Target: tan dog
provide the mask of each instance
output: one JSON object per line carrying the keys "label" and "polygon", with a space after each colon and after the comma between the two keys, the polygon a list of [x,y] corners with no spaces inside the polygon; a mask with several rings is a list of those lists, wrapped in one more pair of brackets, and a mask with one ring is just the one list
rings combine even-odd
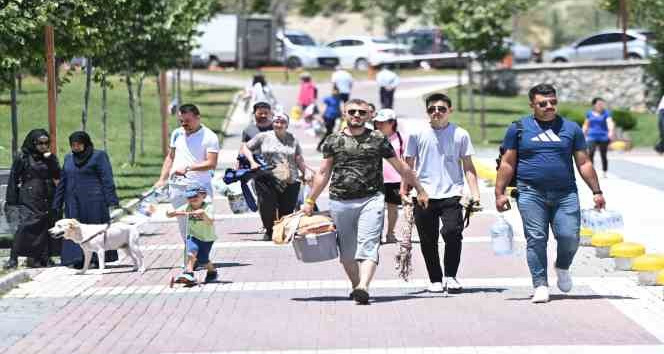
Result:
{"label": "tan dog", "polygon": [[140,234],[136,226],[123,223],[115,223],[110,225],[100,224],[83,224],[74,219],[63,219],[56,222],[53,228],[49,228],[49,234],[55,238],[63,237],[74,242],[80,246],[84,255],[84,266],[77,274],[84,274],[87,270],[91,261],[93,252],[97,252],[99,260],[99,268],[103,273],[105,266],[104,251],[111,250],[124,249],[134,262],[134,271],[144,272],[143,257],[139,247],[139,240]]}

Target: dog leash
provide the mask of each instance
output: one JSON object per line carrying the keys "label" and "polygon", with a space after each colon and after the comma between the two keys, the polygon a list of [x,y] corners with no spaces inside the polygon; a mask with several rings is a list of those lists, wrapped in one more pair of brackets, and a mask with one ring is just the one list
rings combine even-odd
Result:
{"label": "dog leash", "polygon": [[111,225],[110,223],[107,223],[106,227],[98,232],[92,235],[86,239],[81,242],[81,244],[88,242],[94,238],[102,234],[104,235],[104,239],[103,243],[104,245],[106,244],[106,240],[107,232],[109,229]]}

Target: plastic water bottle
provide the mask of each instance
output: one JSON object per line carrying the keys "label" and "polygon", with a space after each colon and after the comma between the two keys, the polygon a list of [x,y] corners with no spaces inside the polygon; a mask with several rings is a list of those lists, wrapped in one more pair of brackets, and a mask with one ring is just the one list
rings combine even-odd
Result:
{"label": "plastic water bottle", "polygon": [[490,229],[490,232],[493,250],[496,255],[508,255],[512,253],[513,249],[513,231],[512,227],[505,219],[503,215],[499,215],[498,220],[494,223]]}

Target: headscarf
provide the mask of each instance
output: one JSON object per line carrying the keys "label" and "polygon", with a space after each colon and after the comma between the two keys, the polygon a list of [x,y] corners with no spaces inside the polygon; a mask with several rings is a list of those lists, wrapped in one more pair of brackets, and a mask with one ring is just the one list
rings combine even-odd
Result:
{"label": "headscarf", "polygon": [[21,150],[26,156],[31,155],[35,160],[39,160],[43,158],[43,154],[37,150],[37,145],[38,139],[45,136],[45,137],[49,138],[49,135],[47,131],[43,129],[33,129],[26,136],[22,146]]}
{"label": "headscarf", "polygon": [[86,132],[82,131],[76,131],[69,136],[69,141],[70,145],[75,142],[80,143],[84,145],[84,150],[80,152],[76,152],[72,151],[74,162],[77,167],[80,167],[86,164],[89,159],[92,155],[94,149],[93,144],[89,136]]}

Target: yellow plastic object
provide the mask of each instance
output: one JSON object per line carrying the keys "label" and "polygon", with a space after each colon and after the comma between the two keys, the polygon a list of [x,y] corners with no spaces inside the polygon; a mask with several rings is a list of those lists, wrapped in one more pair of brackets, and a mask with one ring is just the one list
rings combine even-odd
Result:
{"label": "yellow plastic object", "polygon": [[592,237],[591,242],[592,246],[599,247],[609,247],[615,244],[623,242],[623,237],[621,233],[615,232],[601,232],[595,233]]}
{"label": "yellow plastic object", "polygon": [[659,272],[656,281],[657,285],[664,285],[664,270],[663,270]]}
{"label": "yellow plastic object", "polygon": [[291,108],[290,117],[293,121],[297,121],[301,118],[302,112],[302,110],[300,106],[296,105]]}
{"label": "yellow plastic object", "polygon": [[585,227],[581,227],[580,230],[580,236],[583,237],[592,237],[594,233],[592,229],[590,228]]}
{"label": "yellow plastic object", "polygon": [[610,256],[616,258],[635,258],[641,256],[645,254],[645,247],[641,244],[630,242],[623,242],[612,245],[610,249]]}
{"label": "yellow plastic object", "polygon": [[652,272],[662,270],[664,270],[664,255],[660,254],[645,254],[647,255],[640,256],[633,259],[632,270],[636,271],[647,272]]}

